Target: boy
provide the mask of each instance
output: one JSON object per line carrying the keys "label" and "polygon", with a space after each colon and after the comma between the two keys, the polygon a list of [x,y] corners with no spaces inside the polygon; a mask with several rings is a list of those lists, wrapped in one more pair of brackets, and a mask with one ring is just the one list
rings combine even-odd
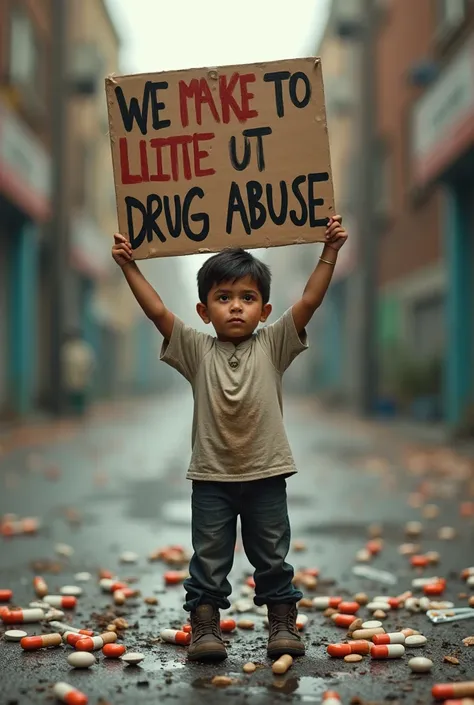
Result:
{"label": "boy", "polygon": [[328,221],[325,245],[318,265],[310,277],[301,298],[277,322],[254,332],[270,315],[270,271],[267,266],[240,248],[223,250],[206,261],[198,273],[199,302],[196,311],[204,322],[213,326],[217,337],[201,333],[184,325],[166,306],[132,260],[132,250],[126,238],[117,234],[112,252],[141,308],[163,336],[161,359],[179,371],[191,384],[194,398],[191,462],[187,477],[192,480],[192,537],[194,552],[189,568],[190,577],[185,581],[186,597],[185,609],[191,613],[192,639],[188,652],[189,660],[221,660],[227,656],[220,629],[219,609],[228,608],[231,588],[227,578],[233,564],[237,516],[240,515],[243,545],[247,556],[255,569],[255,604],[268,606],[269,634],[267,653],[271,659],[284,654],[303,655],[305,650],[296,627],[297,604],[303,594],[292,585],[293,569],[285,560],[290,546],[290,532],[286,496],[286,478],[296,472],[282,420],[281,380],[283,373],[297,355],[307,348],[305,328],[322,302],[330,282],[339,250],[347,238],[340,215]]}

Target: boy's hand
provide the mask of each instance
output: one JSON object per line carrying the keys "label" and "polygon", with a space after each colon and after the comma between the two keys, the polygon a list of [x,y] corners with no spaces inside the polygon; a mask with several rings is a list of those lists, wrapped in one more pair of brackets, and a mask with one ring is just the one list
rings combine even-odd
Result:
{"label": "boy's hand", "polygon": [[114,244],[112,248],[112,254],[113,258],[118,265],[123,268],[127,263],[132,261],[132,249],[129,243],[125,237],[120,234],[114,234]]}
{"label": "boy's hand", "polygon": [[336,215],[329,219],[329,220],[325,236],[326,245],[337,251],[343,246],[346,241],[348,236],[346,231],[342,226],[342,216]]}

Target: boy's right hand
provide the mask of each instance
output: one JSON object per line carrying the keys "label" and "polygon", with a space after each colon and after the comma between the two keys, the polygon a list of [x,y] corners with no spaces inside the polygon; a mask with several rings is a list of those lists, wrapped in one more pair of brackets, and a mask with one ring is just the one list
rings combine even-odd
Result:
{"label": "boy's right hand", "polygon": [[113,258],[118,265],[123,268],[125,264],[133,261],[132,253],[132,249],[129,242],[123,235],[116,233],[114,236],[114,244],[112,248],[112,254]]}

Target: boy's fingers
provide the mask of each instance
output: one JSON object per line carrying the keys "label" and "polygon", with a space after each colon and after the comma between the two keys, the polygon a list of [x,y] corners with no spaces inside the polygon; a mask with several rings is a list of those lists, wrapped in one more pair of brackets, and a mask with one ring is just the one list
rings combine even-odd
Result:
{"label": "boy's fingers", "polygon": [[127,242],[126,238],[122,235],[118,233],[114,234],[114,240],[117,244],[121,243],[125,243]]}

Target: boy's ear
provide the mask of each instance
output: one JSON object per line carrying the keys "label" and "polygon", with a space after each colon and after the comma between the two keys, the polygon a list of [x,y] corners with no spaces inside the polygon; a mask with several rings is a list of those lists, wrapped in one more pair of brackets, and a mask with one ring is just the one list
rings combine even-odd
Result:
{"label": "boy's ear", "polygon": [[272,311],[272,305],[268,303],[264,305],[262,309],[262,313],[260,318],[260,322],[265,322],[270,315]]}
{"label": "boy's ear", "polygon": [[208,314],[207,307],[203,303],[199,302],[196,306],[196,310],[198,314],[203,321],[204,323],[209,324],[210,322],[210,318]]}

